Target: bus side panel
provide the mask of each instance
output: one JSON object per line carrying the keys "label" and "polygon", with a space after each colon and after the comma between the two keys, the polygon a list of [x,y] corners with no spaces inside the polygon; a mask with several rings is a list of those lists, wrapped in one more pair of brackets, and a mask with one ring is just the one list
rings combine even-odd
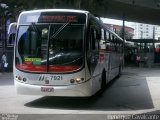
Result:
{"label": "bus side panel", "polygon": [[110,65],[109,63],[110,67],[109,68],[110,80],[114,79],[115,77],[119,75],[119,71],[120,61],[120,55],[121,54],[112,52],[111,54],[110,52]]}
{"label": "bus side panel", "polygon": [[[101,74],[100,72],[102,78],[102,72],[105,71],[106,77],[106,84],[109,80],[109,63],[110,53],[109,53],[105,51],[100,51],[99,58],[99,63],[101,67],[100,66],[100,70]],[[103,72],[103,74],[104,74],[104,73]]]}
{"label": "bus side panel", "polygon": [[99,52],[97,51],[93,51],[89,54],[92,55],[85,61],[87,61],[86,65],[87,67],[86,71],[88,69],[90,76],[90,77],[92,84],[92,94],[94,94],[100,89],[100,85],[101,81],[100,82],[101,76],[100,68],[101,66],[99,63]]}
{"label": "bus side panel", "polygon": [[92,58],[89,64],[92,64],[90,65],[86,65],[91,67],[92,68],[88,68],[88,72],[85,73],[88,73],[89,71],[92,83],[92,94],[94,94],[100,90],[101,89],[102,75],[103,71],[105,71],[106,75],[106,82],[107,84],[109,77],[108,79],[109,75],[108,77],[109,73],[109,53],[108,53],[104,51],[97,51],[99,52],[94,52],[94,55],[93,53]]}
{"label": "bus side panel", "polygon": [[105,63],[106,77],[106,83],[108,83],[110,79],[109,71],[110,65],[109,67],[110,57],[110,53],[106,52],[105,55],[106,53],[105,60],[106,58]]}

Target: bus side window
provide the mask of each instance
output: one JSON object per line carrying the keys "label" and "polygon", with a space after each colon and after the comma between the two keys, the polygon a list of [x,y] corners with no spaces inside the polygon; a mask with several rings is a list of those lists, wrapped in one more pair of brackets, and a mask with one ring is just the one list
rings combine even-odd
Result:
{"label": "bus side window", "polygon": [[99,48],[99,40],[96,38],[98,38],[97,35],[97,30],[93,28],[89,29],[91,30],[90,34],[91,33],[90,37],[91,35],[90,39],[91,49],[94,50],[98,50]]}
{"label": "bus side window", "polygon": [[110,52],[111,51],[112,51],[111,45],[109,41],[106,43],[106,51]]}
{"label": "bus side window", "polygon": [[106,51],[111,51],[110,40],[109,42],[110,36],[110,35],[108,31],[106,31],[105,34],[105,39],[106,47]]}
{"label": "bus side window", "polygon": [[113,51],[112,52],[114,51],[113,42],[113,38],[112,34],[109,33],[109,43],[110,41],[109,51]]}
{"label": "bus side window", "polygon": [[118,40],[116,36],[114,36],[114,41],[113,39],[114,43],[115,52],[118,52]]}
{"label": "bus side window", "polygon": [[105,40],[105,35],[106,33],[104,29],[101,29],[101,39],[104,40]]}
{"label": "bus side window", "polygon": [[109,32],[109,41],[112,41],[112,36]]}
{"label": "bus side window", "polygon": [[109,33],[110,32],[106,31],[105,38],[105,40],[109,41]]}
{"label": "bus side window", "polygon": [[106,48],[106,43],[105,40],[106,42],[105,38],[105,34],[106,34],[105,30],[101,28],[101,37],[99,42],[100,48],[101,50],[105,50]]}
{"label": "bus side window", "polygon": [[96,50],[99,50],[100,48],[101,35],[101,29],[99,27],[96,31],[96,41],[95,42],[96,46]]}
{"label": "bus side window", "polygon": [[96,38],[95,32],[93,28],[91,28],[90,31],[90,43],[89,43],[91,48],[89,49],[95,49],[95,36]]}

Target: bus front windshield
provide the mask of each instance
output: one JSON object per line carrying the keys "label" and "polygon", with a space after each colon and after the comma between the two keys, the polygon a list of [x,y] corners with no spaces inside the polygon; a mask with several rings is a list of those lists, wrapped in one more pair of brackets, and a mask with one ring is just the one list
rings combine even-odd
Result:
{"label": "bus front windshield", "polygon": [[25,71],[30,72],[69,72],[77,70],[81,68],[83,64],[83,47],[84,29],[84,25],[78,24],[73,24],[66,23],[62,24],[42,24],[20,25],[19,27],[17,39],[16,54],[15,64],[17,69]]}

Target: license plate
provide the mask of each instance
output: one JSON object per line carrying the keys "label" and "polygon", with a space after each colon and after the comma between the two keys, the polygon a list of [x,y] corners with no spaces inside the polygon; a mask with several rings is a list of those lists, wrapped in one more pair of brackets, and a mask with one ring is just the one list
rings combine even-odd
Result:
{"label": "license plate", "polygon": [[51,81],[56,80],[54,81],[59,81],[63,80],[63,76],[54,76],[50,75],[52,76],[40,75],[38,79],[38,81],[43,81],[47,80]]}
{"label": "license plate", "polygon": [[54,88],[42,87],[41,86],[41,91],[44,92],[53,92],[54,90]]}

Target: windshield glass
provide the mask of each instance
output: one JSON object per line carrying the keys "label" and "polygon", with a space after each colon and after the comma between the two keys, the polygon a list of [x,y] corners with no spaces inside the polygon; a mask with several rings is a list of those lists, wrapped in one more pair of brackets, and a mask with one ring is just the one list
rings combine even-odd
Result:
{"label": "windshield glass", "polygon": [[40,24],[34,25],[36,24],[28,25],[20,25],[17,39],[16,56],[16,67],[21,70],[35,72],[69,72],[77,70],[82,66],[83,62],[83,51],[84,25],[76,24],[72,24],[67,23],[63,24]]}

